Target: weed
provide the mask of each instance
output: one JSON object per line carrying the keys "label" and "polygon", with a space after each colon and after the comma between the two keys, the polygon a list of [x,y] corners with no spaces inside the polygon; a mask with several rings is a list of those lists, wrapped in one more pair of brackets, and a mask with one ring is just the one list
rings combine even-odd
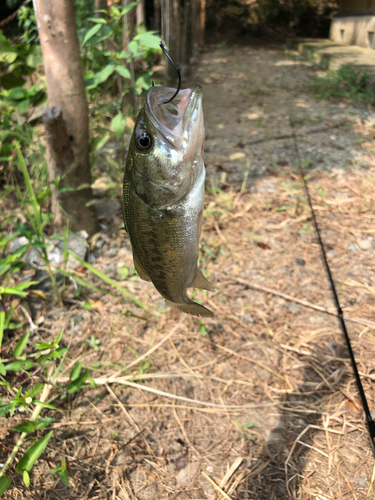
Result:
{"label": "weed", "polygon": [[311,82],[311,88],[316,95],[318,100],[326,99],[331,97],[338,98],[343,98],[353,103],[367,105],[375,105],[375,92],[373,84],[371,82],[369,74],[361,70],[353,68],[349,66],[343,66],[336,71],[327,71],[320,77],[314,77]]}

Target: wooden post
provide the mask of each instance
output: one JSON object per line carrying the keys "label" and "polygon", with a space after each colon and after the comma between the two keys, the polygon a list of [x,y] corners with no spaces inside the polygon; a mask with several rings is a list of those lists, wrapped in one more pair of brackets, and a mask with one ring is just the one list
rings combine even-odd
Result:
{"label": "wooden post", "polygon": [[[73,191],[66,191],[59,197],[63,209],[68,215],[70,229],[74,231],[84,229],[91,235],[97,231],[98,224],[94,207],[86,204],[92,200],[91,175],[89,152],[88,109],[81,62],[79,45],[75,21],[74,5],[73,0],[34,0],[38,28],[43,56],[47,85],[48,104],[51,109],[50,114],[46,113],[46,123],[51,125],[51,130],[55,129],[54,133],[47,132],[47,141],[53,138],[53,143],[47,143],[48,150],[50,182],[60,177],[59,188],[73,188]],[[57,110],[51,111],[55,106],[61,109],[63,118],[60,119]],[[61,223],[63,219],[62,214],[56,214],[56,221]],[[63,166],[57,159],[58,154],[63,156]],[[57,210],[57,199],[52,203]]]}

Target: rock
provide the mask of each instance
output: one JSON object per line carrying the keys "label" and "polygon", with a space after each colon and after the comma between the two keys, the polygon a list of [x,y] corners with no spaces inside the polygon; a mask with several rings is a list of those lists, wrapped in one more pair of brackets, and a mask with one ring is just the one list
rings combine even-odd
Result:
{"label": "rock", "polygon": [[92,264],[94,263],[96,259],[93,253],[90,253],[88,260],[89,263]]}
{"label": "rock", "polygon": [[244,321],[250,323],[254,323],[254,320],[251,314],[249,313],[245,313],[243,317]]}
{"label": "rock", "polygon": [[288,304],[286,307],[291,311],[295,312],[300,311],[300,307],[299,307],[294,304]]}
{"label": "rock", "polygon": [[358,247],[356,245],[352,244],[348,246],[347,249],[353,251],[358,251]]}
{"label": "rock", "polygon": [[297,258],[296,261],[297,264],[301,266],[305,266],[306,263],[304,259],[300,258]]}
{"label": "rock", "polygon": [[102,200],[97,202],[94,204],[98,219],[104,219],[108,218],[121,210],[121,205],[119,201],[117,200]]}
{"label": "rock", "polygon": [[25,236],[21,236],[21,237],[16,238],[9,242],[9,243],[7,246],[7,253],[12,254],[17,250],[23,246],[28,244],[30,242],[29,241]]}
{"label": "rock", "polygon": [[117,256],[118,252],[119,251],[115,248],[112,248],[109,250],[108,257],[112,258]]}
{"label": "rock", "polygon": [[[73,252],[84,261],[88,249],[88,245],[86,241],[85,241],[88,236],[87,231],[80,231],[75,235],[69,235],[68,239],[67,248]],[[67,267],[71,269],[75,269],[81,265],[79,261],[71,255],[69,255],[67,263]],[[57,246],[59,250],[63,253],[64,245],[64,241],[59,241]]]}
{"label": "rock", "polygon": [[200,463],[198,462],[193,462],[195,463],[190,463],[185,467],[181,469],[177,475],[176,480],[176,482],[178,486],[182,486],[188,484],[194,477],[198,472],[199,471]]}
{"label": "rock", "polygon": [[358,244],[361,250],[368,250],[372,247],[371,242],[370,240],[366,239],[364,240],[360,240]]}
{"label": "rock", "polygon": [[105,242],[103,240],[100,240],[96,241],[95,245],[95,249],[101,249],[104,245]]}
{"label": "rock", "polygon": [[[52,281],[50,276],[47,271],[43,270],[38,270],[35,275],[33,281],[38,281],[39,283],[31,286],[30,288],[41,291],[46,295],[50,295],[54,293]],[[63,283],[64,277],[62,274],[58,273],[55,276],[56,282],[59,287]]]}
{"label": "rock", "polygon": [[355,481],[357,483],[362,487],[365,488],[367,485],[368,487],[368,481],[363,477],[360,476],[356,478]]}

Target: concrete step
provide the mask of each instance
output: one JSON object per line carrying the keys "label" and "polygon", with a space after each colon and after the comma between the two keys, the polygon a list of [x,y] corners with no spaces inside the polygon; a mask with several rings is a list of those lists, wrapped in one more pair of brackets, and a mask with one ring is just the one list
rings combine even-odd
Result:
{"label": "concrete step", "polygon": [[302,56],[318,65],[325,70],[336,70],[343,66],[350,66],[365,72],[369,74],[375,85],[375,50],[373,49],[346,45],[326,39],[297,38],[289,40],[288,44],[288,48],[299,52]]}

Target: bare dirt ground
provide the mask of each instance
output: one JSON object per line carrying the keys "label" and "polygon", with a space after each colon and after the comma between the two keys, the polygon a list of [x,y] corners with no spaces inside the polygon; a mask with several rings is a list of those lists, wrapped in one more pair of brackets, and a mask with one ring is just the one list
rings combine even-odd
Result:
{"label": "bare dirt ground", "polygon": [[[126,235],[116,229],[119,218],[107,222],[108,228],[92,246],[96,266],[146,303],[154,317],[120,297],[89,292],[85,299],[92,302],[92,310],[83,309],[78,300],[68,302],[63,309],[45,304],[43,328],[34,337],[44,338],[63,329],[65,345],[72,344],[62,382],[77,359],[89,368],[96,385],[54,403],[59,409],[52,440],[31,474],[31,487],[26,490],[20,477],[6,499],[145,499],[320,500],[375,499],[374,462],[348,355],[334,312],[334,306],[296,162],[288,117],[293,121],[298,138],[298,147],[307,171],[311,193],[370,407],[374,407],[375,355],[375,114],[339,102],[317,102],[305,85],[315,69],[278,49],[259,47],[236,47],[204,52],[191,82],[203,84],[205,101],[207,192],[200,265],[217,292],[195,291],[194,295],[215,312],[215,318],[201,320],[164,307],[154,287],[133,275],[131,251]],[[66,457],[70,464],[70,488],[48,474],[56,460]],[[2,424],[2,432],[10,443],[17,417]],[[82,269],[77,272],[97,286],[106,286]],[[97,352],[86,343],[93,333],[100,342]],[[117,269],[129,268],[129,278],[122,279]]]}

